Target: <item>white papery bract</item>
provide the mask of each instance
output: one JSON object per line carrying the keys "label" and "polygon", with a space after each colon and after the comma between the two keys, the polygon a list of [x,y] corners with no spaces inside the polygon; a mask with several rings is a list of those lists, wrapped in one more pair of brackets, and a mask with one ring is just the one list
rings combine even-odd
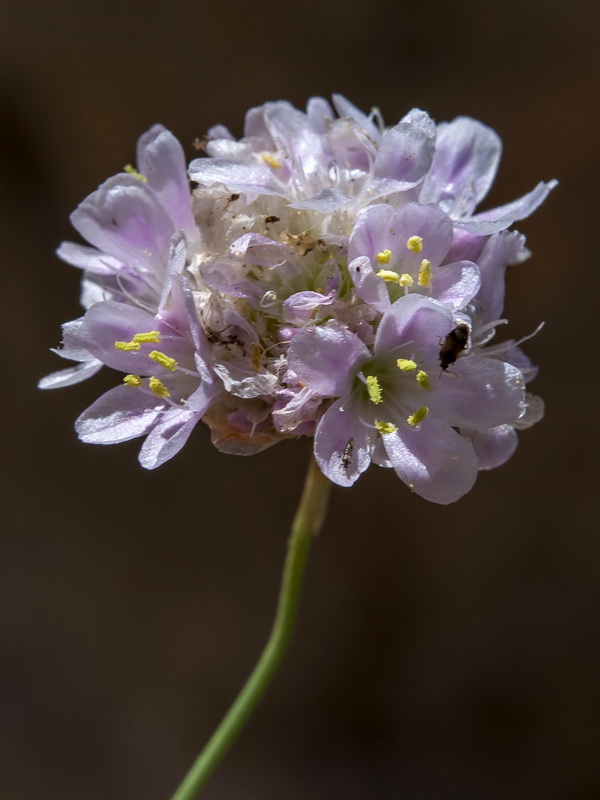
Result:
{"label": "white papery bract", "polygon": [[541,183],[517,201],[481,213],[477,209],[493,182],[502,149],[499,137],[487,127],[465,116],[437,126],[424,110],[413,109],[395,126],[385,127],[377,110],[366,116],[342,96],[333,96],[333,108],[324,98],[311,98],[304,113],[283,100],[249,110],[242,139],[237,140],[222,126],[213,127],[203,141],[206,157],[193,159],[187,171],[182,147],[171,133],[157,124],[138,140],[137,165],[108,180],[75,210],[71,222],[88,244],[63,243],[59,256],[83,271],[83,318],[65,324],[60,355],[78,364],[42,379],[42,389],[77,383],[106,366],[123,373],[122,381],[83,413],[75,425],[83,441],[108,444],[146,435],[139,459],[145,468],[157,467],[180,450],[199,419],[209,425],[215,446],[227,453],[252,454],[288,437],[315,436],[315,457],[324,473],[337,484],[349,487],[372,462],[393,469],[414,492],[436,503],[452,503],[472,487],[478,470],[494,468],[510,457],[516,445],[516,431],[542,418],[543,405],[524,390],[536,371],[514,340],[490,343],[503,319],[506,268],[527,258],[523,235],[507,229],[536,210],[556,183]]}

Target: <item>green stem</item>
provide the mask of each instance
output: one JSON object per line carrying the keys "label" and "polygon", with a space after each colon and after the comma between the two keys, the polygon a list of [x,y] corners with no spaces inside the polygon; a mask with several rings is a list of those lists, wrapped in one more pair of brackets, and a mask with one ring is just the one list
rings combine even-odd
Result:
{"label": "green stem", "polygon": [[330,483],[311,457],[303,492],[292,527],[282,581],[276,615],[271,634],[261,657],[236,700],[173,796],[172,800],[194,800],[245,724],[273,678],[286,651],[290,640],[297,612],[303,576],[311,540],[320,530],[326,512]]}

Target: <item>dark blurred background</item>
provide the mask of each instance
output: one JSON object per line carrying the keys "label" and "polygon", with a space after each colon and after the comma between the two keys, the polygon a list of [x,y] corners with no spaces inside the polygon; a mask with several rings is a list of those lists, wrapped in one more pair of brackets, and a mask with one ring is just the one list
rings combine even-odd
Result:
{"label": "dark blurred background", "polygon": [[67,216],[98,184],[133,160],[136,137],[158,120],[173,130],[193,157],[192,140],[220,121],[240,136],[246,108],[283,97],[302,107],[310,95],[341,92],[365,111],[378,104],[389,124],[417,104],[439,121],[468,113],[499,131],[506,152],[487,207],[514,199],[543,179],[558,178],[561,185],[534,216],[520,224],[535,257],[510,272],[508,310],[512,336],[524,336],[546,319],[546,328],[526,348],[542,369],[533,387],[547,402],[546,420],[524,434],[510,463],[481,477],[470,495],[449,508],[431,505],[410,494],[391,471],[373,467],[352,490],[334,489],[328,521],[311,555],[297,632],[284,667],[255,717],[206,790],[206,800],[476,800],[599,797],[598,736],[598,576],[596,402],[600,331],[597,320],[598,120],[593,114],[598,74],[597,3],[538,0],[413,4],[383,0],[281,4],[53,0],[2,0],[0,41],[0,112],[2,184],[3,460],[0,577],[0,800],[166,800],[227,708],[259,655],[272,621],[287,536],[310,450],[308,441],[288,442],[247,460],[215,452],[202,425],[179,456],[153,474],[143,471],[136,462],[139,441],[108,448],[80,444],[73,431],[74,418],[115,380],[108,373],[56,394],[35,389],[40,376],[66,365],[48,351],[60,341],[60,323],[78,316],[79,273],[53,255],[60,240],[74,238]]}

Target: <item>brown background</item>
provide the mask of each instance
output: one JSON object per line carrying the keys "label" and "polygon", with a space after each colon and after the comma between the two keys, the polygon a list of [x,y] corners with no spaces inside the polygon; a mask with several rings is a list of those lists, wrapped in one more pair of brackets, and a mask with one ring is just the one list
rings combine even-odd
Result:
{"label": "brown background", "polygon": [[533,218],[521,223],[535,258],[510,274],[508,312],[513,336],[526,335],[544,318],[548,326],[526,348],[543,369],[533,388],[547,400],[546,421],[525,433],[510,464],[481,476],[472,494],[451,507],[431,506],[408,492],[391,471],[372,468],[352,490],[334,489],[328,522],[311,556],[297,633],[282,672],[253,721],[205,792],[207,800],[315,800],[589,798],[600,796],[594,752],[598,742],[597,579],[598,572],[596,426],[599,327],[597,317],[598,122],[592,118],[598,23],[594,2],[538,0],[444,3],[366,2],[242,3],[6,0],[1,4],[2,276],[4,461],[0,571],[0,796],[4,800],[165,800],[248,675],[270,628],[287,532],[309,452],[307,441],[286,443],[249,460],[217,454],[201,425],[182,454],[153,474],[136,465],[138,442],[107,448],[80,445],[71,427],[77,414],[115,381],[108,373],[60,393],[37,392],[37,378],[64,365],[47,349],[59,343],[59,323],[78,317],[78,273],[53,256],[60,240],[73,237],[67,214],[98,184],[134,158],[135,138],[157,120],[171,128],[187,147],[212,124],[222,121],[239,136],[246,107],[284,97],[302,106],[310,95],[340,91],[365,110],[377,104],[390,124],[416,104],[441,120],[468,113],[494,127],[504,139],[505,155],[489,204],[506,202],[528,191],[539,179],[559,178],[562,184]]}

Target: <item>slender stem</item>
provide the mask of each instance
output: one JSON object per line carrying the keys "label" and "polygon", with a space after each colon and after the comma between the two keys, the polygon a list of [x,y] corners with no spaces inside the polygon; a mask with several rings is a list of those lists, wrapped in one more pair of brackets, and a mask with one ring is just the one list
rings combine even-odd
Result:
{"label": "slender stem", "polygon": [[194,800],[249,718],[274,676],[289,644],[297,612],[303,576],[311,540],[319,531],[325,516],[330,484],[311,456],[303,492],[292,527],[284,570],[275,620],[270,637],[258,662],[239,695],[174,795],[172,800]]}

